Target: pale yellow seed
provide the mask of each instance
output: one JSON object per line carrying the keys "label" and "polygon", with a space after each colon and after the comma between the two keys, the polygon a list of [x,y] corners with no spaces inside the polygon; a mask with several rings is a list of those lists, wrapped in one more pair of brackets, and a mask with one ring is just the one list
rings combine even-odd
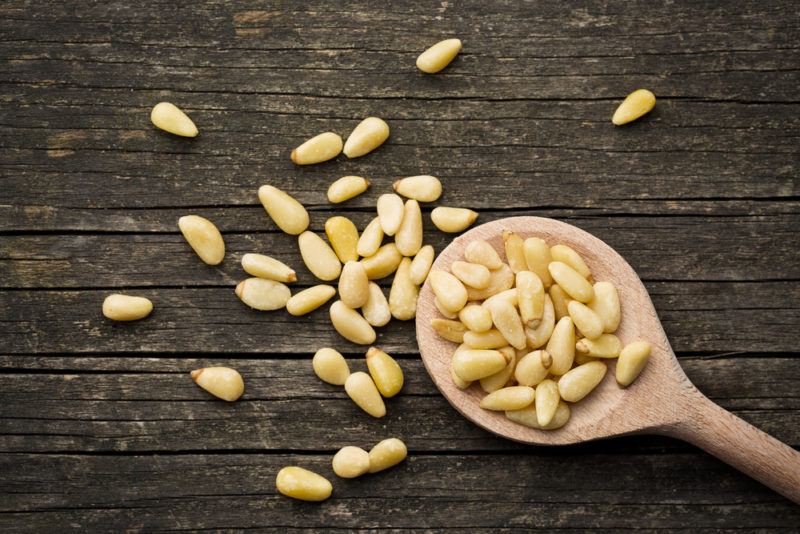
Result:
{"label": "pale yellow seed", "polygon": [[445,318],[453,320],[458,318],[458,313],[451,312],[444,307],[438,299],[438,298],[434,297],[434,304],[440,314]]}
{"label": "pale yellow seed", "polygon": [[417,58],[416,64],[417,68],[423,72],[431,74],[439,72],[449,65],[460,51],[462,47],[461,39],[451,38],[437,43],[426,50]]}
{"label": "pale yellow seed", "polygon": [[603,334],[595,339],[591,339],[583,338],[576,343],[576,352],[592,357],[601,358],[615,358],[619,356],[622,349],[622,344],[618,337],[612,334]]}
{"label": "pale yellow seed", "polygon": [[395,181],[393,185],[394,190],[399,194],[407,198],[416,200],[419,202],[434,202],[442,195],[442,185],[438,178],[428,175],[421,175],[408,177]]}
{"label": "pale yellow seed", "polygon": [[387,193],[380,196],[377,202],[377,212],[380,224],[386,236],[394,236],[400,227],[404,213],[404,203],[401,197],[392,193]]}
{"label": "pale yellow seed", "polygon": [[327,191],[327,197],[330,203],[341,203],[353,198],[361,194],[367,190],[370,184],[369,180],[359,176],[345,176],[338,179],[331,184]]}
{"label": "pale yellow seed", "polygon": [[258,193],[258,197],[268,214],[280,229],[286,233],[292,235],[297,235],[306,230],[309,224],[309,217],[308,213],[301,203],[288,194],[281,190],[270,185],[264,185],[259,188]]}
{"label": "pale yellow seed", "polygon": [[471,209],[439,206],[433,209],[431,213],[431,219],[433,223],[439,230],[449,233],[457,233],[463,231],[475,222],[479,214]]}
{"label": "pale yellow seed", "polygon": [[309,313],[317,309],[331,299],[336,293],[336,289],[329,285],[322,284],[310,287],[293,295],[286,303],[286,308],[289,313],[294,316],[301,316]]}
{"label": "pale yellow seed", "polygon": [[271,257],[260,254],[249,253],[244,255],[241,262],[244,270],[249,274],[255,277],[273,280],[286,283],[295,282],[297,279],[296,272],[285,264]]}
{"label": "pale yellow seed", "polygon": [[178,223],[179,228],[184,237],[195,252],[203,262],[209,265],[217,265],[223,261],[225,253],[225,245],[221,234],[215,225],[207,219],[196,215],[189,215],[179,218]]}
{"label": "pale yellow seed", "polygon": [[577,301],[573,300],[567,304],[569,314],[579,332],[585,337],[591,339],[597,339],[603,332],[603,323],[600,317],[586,305]]}
{"label": "pale yellow seed", "polygon": [[343,268],[338,283],[338,291],[342,302],[347,306],[354,309],[359,308],[366,304],[369,297],[369,280],[362,264],[356,261],[348,261]]}
{"label": "pale yellow seed", "polygon": [[571,318],[567,316],[558,321],[547,344],[547,350],[553,358],[553,363],[550,369],[551,374],[556,375],[562,375],[571,369],[574,360],[575,348],[575,334],[573,322]]}
{"label": "pale yellow seed", "polygon": [[480,407],[484,409],[497,411],[516,410],[522,409],[532,404],[535,398],[535,392],[534,388],[527,386],[513,386],[499,389],[489,394],[481,400]]}
{"label": "pale yellow seed", "polygon": [[568,303],[571,299],[558,284],[553,284],[549,289],[549,296],[550,296],[554,307],[555,319],[559,320],[564,317],[569,315],[568,310]]}
{"label": "pale yellow seed", "polygon": [[516,276],[517,301],[520,312],[520,316],[525,326],[534,327],[538,325],[544,313],[545,295],[544,286],[540,278],[533,271],[520,271]]}
{"label": "pale yellow seed", "polygon": [[390,134],[390,130],[388,124],[383,120],[377,117],[367,117],[358,124],[348,137],[343,149],[344,154],[349,158],[355,158],[363,156],[381,146],[388,138]]}
{"label": "pale yellow seed", "polygon": [[463,338],[465,343],[472,349],[498,349],[504,347],[509,344],[508,342],[499,331],[495,329],[492,329],[487,331],[478,333],[478,332],[466,331]]}
{"label": "pale yellow seed", "polygon": [[553,302],[549,295],[545,295],[544,300],[544,307],[542,319],[535,328],[526,327],[525,331],[529,347],[533,349],[537,349],[544,345],[550,338],[554,329],[555,323],[555,315]]}
{"label": "pale yellow seed", "polygon": [[378,390],[383,397],[389,398],[398,394],[402,388],[404,381],[404,376],[400,365],[389,355],[383,351],[375,347],[370,347],[366,354],[366,361],[369,372]]}
{"label": "pale yellow seed", "polygon": [[482,265],[461,261],[456,261],[451,264],[451,272],[462,282],[466,285],[478,289],[484,289],[488,286],[491,279],[491,274],[488,268]]}
{"label": "pale yellow seed", "polygon": [[550,423],[543,427],[539,425],[536,412],[535,406],[531,406],[518,410],[505,412],[506,417],[510,420],[528,427],[541,430],[554,430],[563,427],[568,421],[571,415],[571,411],[567,403],[560,401],[556,409],[556,411]]}
{"label": "pale yellow seed", "polygon": [[349,375],[344,384],[345,390],[349,397],[363,410],[372,416],[378,418],[385,416],[386,412],[385,405],[381,396],[372,378],[366,373],[359,371]]}
{"label": "pale yellow seed", "polygon": [[474,301],[484,300],[504,291],[511,289],[514,285],[515,277],[513,272],[508,265],[502,264],[500,268],[491,271],[491,278],[488,286],[483,289],[467,288],[468,296],[469,300]]}
{"label": "pale yellow seed", "polygon": [[394,273],[398,267],[403,257],[398,250],[395,243],[389,243],[379,248],[377,252],[372,256],[360,260],[364,267],[370,280],[382,279]]}
{"label": "pale yellow seed", "polygon": [[368,472],[376,473],[394,466],[402,462],[407,456],[407,447],[402,441],[396,438],[388,438],[376,444],[369,452],[370,467]]}
{"label": "pale yellow seed", "polygon": [[404,256],[413,257],[419,251],[422,246],[423,236],[423,229],[422,216],[419,204],[416,200],[411,199],[405,202],[403,217],[400,226],[395,235],[395,243],[399,252]]}
{"label": "pale yellow seed", "polygon": [[196,137],[198,134],[198,129],[192,120],[179,108],[173,104],[166,102],[160,102],[153,107],[150,117],[153,124],[160,129],[179,136],[188,137]]}
{"label": "pale yellow seed", "polygon": [[491,329],[493,323],[489,309],[481,305],[472,303],[465,306],[458,314],[460,321],[471,331],[478,333],[485,332]]}
{"label": "pale yellow seed", "polygon": [[523,251],[528,269],[536,274],[541,280],[545,288],[549,288],[553,282],[547,266],[552,262],[550,248],[545,241],[540,238],[530,237],[523,242]]}
{"label": "pale yellow seed", "polygon": [[334,349],[325,347],[318,350],[312,358],[312,366],[315,373],[321,380],[327,383],[340,386],[345,384],[347,378],[350,374],[349,366],[343,356],[339,352]]}
{"label": "pale yellow seed", "polygon": [[605,363],[601,361],[593,361],[578,366],[561,376],[558,383],[559,392],[562,398],[568,402],[578,402],[586,396],[601,382],[607,371],[607,367]]}
{"label": "pale yellow seed", "polygon": [[298,243],[302,259],[312,274],[321,280],[326,281],[330,281],[339,277],[342,266],[337,256],[333,250],[323,239],[313,232],[309,231],[305,231],[298,238]]}
{"label": "pale yellow seed", "polygon": [[535,386],[547,377],[550,368],[552,364],[552,358],[548,352],[544,350],[537,350],[527,354],[521,358],[517,364],[514,375],[516,380],[520,385]]}
{"label": "pale yellow seed", "polygon": [[612,333],[616,331],[619,326],[621,318],[621,308],[619,296],[616,288],[611,282],[598,282],[593,285],[594,292],[594,296],[587,305],[599,316],[603,322],[604,333]]}
{"label": "pale yellow seed", "polygon": [[376,333],[370,324],[358,312],[353,309],[348,307],[340,301],[335,301],[331,306],[329,312],[332,324],[338,333],[348,340],[354,343],[364,345],[372,344],[376,338]]}
{"label": "pale yellow seed", "polygon": [[497,329],[510,344],[517,349],[525,349],[527,342],[523,325],[515,307],[508,302],[503,300],[499,300],[490,307],[493,322]]}
{"label": "pale yellow seed", "polygon": [[481,350],[469,349],[457,352],[453,356],[453,365],[454,371],[463,381],[472,381],[487,377],[500,371],[506,366],[508,362],[505,356],[499,350]]}
{"label": "pale yellow seed", "polygon": [[419,287],[411,281],[410,272],[411,259],[406,257],[402,259],[394,277],[390,291],[389,298],[389,305],[392,316],[399,320],[408,320],[412,319],[416,316],[417,302],[419,294]]}
{"label": "pale yellow seed", "polygon": [[594,295],[592,285],[582,276],[570,266],[563,262],[553,261],[548,267],[550,273],[554,280],[564,291],[568,295],[572,298],[581,302],[585,303],[590,301]]}
{"label": "pale yellow seed", "polygon": [[483,265],[492,270],[500,269],[504,265],[498,253],[491,244],[484,240],[476,240],[471,242],[466,246],[464,254],[466,261]]}
{"label": "pale yellow seed", "polygon": [[343,145],[342,139],[339,135],[332,132],[325,132],[314,137],[306,141],[291,152],[291,158],[292,162],[298,165],[306,165],[320,163],[335,158],[342,151]]}
{"label": "pale yellow seed", "polygon": [[511,288],[491,296],[482,303],[482,306],[488,310],[497,302],[504,301],[514,306],[518,306],[518,292],[516,288]]}
{"label": "pale yellow seed", "polygon": [[328,480],[314,472],[295,466],[288,466],[280,470],[276,478],[276,487],[280,493],[288,497],[300,500],[316,502],[325,500],[330,497],[333,489],[331,484]]}
{"label": "pale yellow seed", "polygon": [[538,425],[544,427],[550,424],[555,415],[560,400],[558,387],[557,383],[550,379],[544,379],[536,386],[535,401],[535,406]]}
{"label": "pale yellow seed", "polygon": [[368,472],[370,465],[370,461],[369,454],[363,448],[352,446],[345,446],[336,453],[332,460],[332,468],[335,474],[340,477],[349,479],[356,478]]}
{"label": "pale yellow seed", "polygon": [[190,373],[191,377],[197,385],[213,395],[225,401],[232,402],[240,398],[244,391],[244,383],[242,377],[239,372],[234,369],[223,367],[209,367],[195,370]]}
{"label": "pale yellow seed", "polygon": [[391,319],[391,314],[388,302],[381,288],[375,282],[369,282],[369,296],[367,301],[361,310],[366,321],[372,326],[378,327],[386,325]]}
{"label": "pale yellow seed", "polygon": [[500,371],[487,377],[480,379],[480,385],[483,390],[488,393],[494,392],[507,385],[513,376],[517,361],[516,351],[509,345],[498,350],[505,356],[508,361],[507,365]]}
{"label": "pale yellow seed", "polygon": [[417,285],[421,285],[425,282],[433,262],[435,255],[434,248],[430,245],[424,245],[417,253],[414,257],[410,267],[410,277],[413,283]]}
{"label": "pale yellow seed", "polygon": [[325,224],[325,229],[326,235],[334,251],[339,259],[343,264],[349,261],[357,261],[359,257],[357,250],[357,245],[359,238],[358,231],[354,223],[347,218],[342,216],[336,216],[328,219]]}
{"label": "pale yellow seed", "polygon": [[[450,368],[450,372],[451,378],[454,384],[458,389],[464,390],[468,388],[472,385],[472,381],[465,381],[460,378],[455,372],[453,366],[453,359],[451,356]],[[468,349],[467,345],[462,343],[456,350],[454,354],[464,350]]]}
{"label": "pale yellow seed", "polygon": [[380,220],[377,216],[369,223],[362,233],[357,244],[357,254],[363,257],[369,257],[374,255],[380,247],[383,240],[384,234],[383,230],[380,224]]}
{"label": "pale yellow seed", "polygon": [[449,341],[457,343],[462,343],[464,340],[464,335],[468,329],[459,321],[447,319],[433,318],[431,321],[431,325],[435,332],[441,337]]}
{"label": "pale yellow seed", "polygon": [[656,97],[651,91],[644,89],[640,89],[629,94],[616,110],[612,119],[613,124],[619,126],[633,121],[648,113],[654,108],[656,101]]}
{"label": "pale yellow seed", "polygon": [[507,230],[503,230],[503,238],[506,256],[508,261],[508,263],[514,273],[517,273],[528,269],[524,253],[523,239],[517,234]]}
{"label": "pale yellow seed", "polygon": [[591,357],[585,354],[580,353],[576,353],[574,361],[574,364],[577,366],[593,361],[596,361],[597,358]]}
{"label": "pale yellow seed", "polygon": [[645,341],[636,341],[625,346],[622,350],[619,357],[616,368],[616,380],[622,387],[626,387],[632,383],[640,374],[648,362],[651,354],[651,344]]}
{"label": "pale yellow seed", "polygon": [[102,313],[107,318],[116,321],[133,321],[142,319],[148,316],[151,312],[153,308],[152,302],[148,299],[144,297],[132,296],[120,294],[113,294],[105,297],[102,307]]}
{"label": "pale yellow seed", "polygon": [[571,267],[588,281],[592,281],[592,275],[589,268],[580,254],[569,246],[561,244],[559,244],[552,246],[550,251],[551,253],[552,261],[557,261],[565,263]]}
{"label": "pale yellow seed", "polygon": [[239,299],[252,308],[261,311],[272,311],[285,307],[291,297],[291,293],[288,287],[277,281],[258,278],[249,278],[236,285],[235,292]]}
{"label": "pale yellow seed", "polygon": [[459,312],[465,305],[467,301],[467,290],[461,282],[453,275],[444,271],[432,271],[429,275],[429,282],[434,293],[444,307],[449,311],[455,313]]}

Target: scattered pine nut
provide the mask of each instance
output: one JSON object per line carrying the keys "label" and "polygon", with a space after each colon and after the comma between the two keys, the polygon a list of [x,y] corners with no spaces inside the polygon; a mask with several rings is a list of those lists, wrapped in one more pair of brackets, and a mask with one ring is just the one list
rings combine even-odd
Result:
{"label": "scattered pine nut", "polygon": [[571,267],[588,281],[592,282],[592,275],[590,270],[583,259],[577,251],[566,245],[558,244],[550,248],[552,261],[559,261],[565,263]]}
{"label": "scattered pine nut", "polygon": [[198,129],[194,123],[183,111],[173,104],[166,102],[160,102],[153,107],[150,117],[152,122],[157,128],[182,137],[196,137],[198,134]]}
{"label": "scattered pine nut", "polygon": [[244,383],[242,377],[239,372],[233,369],[225,367],[209,367],[195,370],[190,373],[191,377],[197,385],[213,395],[223,400],[230,402],[238,400],[244,392]]}
{"label": "scattered pine nut", "polygon": [[312,274],[321,280],[326,281],[330,281],[339,277],[342,266],[338,257],[332,249],[323,239],[313,232],[309,231],[305,231],[298,238],[298,243],[302,259]]}
{"label": "scattered pine nut", "polygon": [[466,261],[483,265],[492,270],[499,269],[504,265],[498,253],[487,241],[481,240],[476,240],[469,243],[465,250],[465,257]]}
{"label": "scattered pine nut", "polygon": [[400,227],[404,213],[404,203],[401,197],[395,194],[387,193],[380,196],[377,202],[377,212],[384,234],[388,236],[394,236]]}
{"label": "scattered pine nut", "polygon": [[260,201],[269,215],[279,228],[286,233],[292,235],[297,235],[306,230],[309,224],[309,216],[303,205],[291,196],[283,191],[271,185],[264,185],[259,188],[258,195]]}
{"label": "scattered pine nut", "polygon": [[277,281],[258,278],[249,278],[237,284],[235,291],[236,295],[246,304],[254,309],[262,311],[272,311],[285,307],[291,296],[291,293],[288,287]]}
{"label": "scattered pine nut", "polygon": [[362,233],[357,243],[357,255],[364,257],[370,257],[376,254],[382,243],[384,235],[378,216],[369,223]]}
{"label": "scattered pine nut", "polygon": [[331,483],[325,478],[318,474],[300,467],[294,466],[289,466],[281,469],[276,478],[276,487],[280,493],[288,497],[300,500],[316,502],[325,500],[330,497],[333,490]]}
{"label": "scattered pine nut", "polygon": [[511,346],[519,350],[524,349],[527,344],[527,339],[525,335],[523,324],[515,307],[506,300],[499,300],[489,307],[494,325]]}
{"label": "scattered pine nut", "polygon": [[469,349],[453,354],[453,365],[454,371],[463,381],[473,381],[490,376],[500,371],[505,368],[508,362],[505,356],[499,350],[488,350]]}
{"label": "scattered pine nut", "polygon": [[342,270],[338,285],[338,291],[342,302],[347,306],[354,309],[359,308],[365,305],[369,298],[369,280],[365,269],[362,263],[355,261],[348,261]]}
{"label": "scattered pine nut", "polygon": [[432,290],[443,306],[449,311],[456,313],[460,311],[466,304],[468,295],[467,290],[461,282],[453,275],[444,271],[433,271],[428,275]]}
{"label": "scattered pine nut", "polygon": [[320,284],[301,291],[292,296],[286,303],[286,308],[289,313],[294,316],[301,316],[310,313],[326,303],[336,294],[336,289],[330,285]]}
{"label": "scattered pine nut", "polygon": [[535,273],[541,280],[545,288],[549,288],[553,282],[547,266],[552,260],[550,248],[545,241],[540,238],[534,237],[529,237],[523,241],[523,251],[528,270]]}
{"label": "scattered pine nut", "polygon": [[316,375],[324,382],[334,385],[344,385],[350,373],[349,367],[345,359],[339,352],[334,349],[325,347],[318,350],[312,359],[312,366]]}
{"label": "scattered pine nut", "polygon": [[576,343],[576,351],[581,354],[595,358],[618,358],[622,349],[622,344],[618,337],[612,334],[603,334],[595,339],[591,339],[583,338]]}
{"label": "scattered pine nut", "polygon": [[339,334],[346,339],[354,343],[364,345],[372,344],[376,338],[376,333],[370,324],[354,309],[350,308],[340,301],[335,301],[331,306],[329,312],[332,324]]}
{"label": "scattered pine nut", "polygon": [[513,377],[518,358],[515,350],[510,345],[499,349],[501,353],[505,356],[508,361],[507,365],[500,371],[487,377],[480,379],[480,387],[487,393],[491,393],[509,385]]}
{"label": "scattered pine nut", "polygon": [[586,305],[578,301],[572,300],[567,305],[569,314],[579,332],[585,337],[589,339],[597,339],[603,332],[603,322],[599,316]]}
{"label": "scattered pine nut", "polygon": [[388,302],[380,287],[375,282],[369,282],[369,296],[367,301],[361,310],[365,319],[371,326],[378,327],[386,325],[391,319],[391,313]]}
{"label": "scattered pine nut", "polygon": [[490,393],[481,400],[480,405],[484,409],[496,411],[518,410],[533,404],[535,397],[535,392],[534,388],[527,386],[512,386],[499,389]]}
{"label": "scattered pine nut", "polygon": [[524,253],[524,241],[519,235],[514,232],[503,230],[503,238],[506,256],[511,269],[515,274],[528,269]]}
{"label": "scattered pine nut", "polygon": [[594,294],[593,287],[581,274],[565,263],[557,261],[552,261],[548,267],[551,275],[555,281],[564,291],[570,297],[583,303],[587,303],[593,298]]}
{"label": "scattered pine nut", "polygon": [[306,165],[320,163],[335,158],[342,151],[343,143],[340,136],[332,132],[325,132],[314,137],[306,141],[291,152],[291,158],[292,162],[298,165]]}
{"label": "scattered pine nut", "polygon": [[196,215],[188,215],[179,218],[178,223],[179,228],[184,237],[192,248],[204,263],[211,265],[217,265],[223,261],[225,253],[225,245],[221,234],[214,224],[207,219]]}
{"label": "scattered pine nut", "polygon": [[347,218],[342,216],[336,216],[328,219],[325,224],[325,229],[326,235],[334,251],[339,259],[343,264],[349,261],[358,261],[357,245],[359,238],[358,231],[354,223]]}
{"label": "scattered pine nut", "polygon": [[349,479],[358,477],[368,472],[370,467],[370,460],[369,453],[359,447],[351,446],[345,446],[334,455],[332,462],[332,468],[335,474],[340,477]]}
{"label": "scattered pine nut", "polygon": [[479,289],[484,289],[488,286],[491,279],[491,272],[483,265],[460,261],[454,261],[451,265],[451,273],[467,286]]}
{"label": "scattered pine nut", "polygon": [[419,202],[434,202],[442,195],[442,185],[438,178],[428,175],[420,175],[408,177],[395,181],[393,185],[394,190],[399,194],[407,198],[415,200]]}
{"label": "scattered pine nut", "polygon": [[644,89],[640,89],[629,94],[616,110],[612,119],[612,123],[618,126],[626,124],[635,120],[650,112],[654,107],[656,103],[656,97],[651,91]]}
{"label": "scattered pine nut", "polygon": [[558,321],[547,344],[547,352],[552,356],[553,362],[549,372],[554,375],[562,375],[571,369],[574,360],[575,346],[576,342],[575,337],[574,325],[572,319],[567,316]]}
{"label": "scattered pine nut", "polygon": [[417,285],[421,285],[425,282],[433,262],[435,255],[434,248],[430,245],[423,245],[412,260],[409,274],[412,282]]}
{"label": "scattered pine nut", "polygon": [[385,405],[381,396],[372,378],[366,373],[360,371],[351,374],[346,380],[344,385],[346,393],[360,408],[372,416],[378,418],[385,416],[386,412]]}
{"label": "scattered pine nut", "polygon": [[422,72],[433,74],[442,70],[449,65],[460,51],[462,47],[461,39],[453,38],[438,42],[426,50],[417,58],[416,65]]}
{"label": "scattered pine nut", "polygon": [[366,354],[366,361],[369,372],[378,390],[383,397],[389,398],[395,396],[402,388],[404,381],[404,376],[400,365],[389,355],[385,352],[375,347],[370,347]]}
{"label": "scattered pine nut", "polygon": [[333,182],[328,188],[327,195],[329,202],[336,204],[349,200],[361,194],[367,190],[370,184],[369,180],[359,176],[345,176]]}
{"label": "scattered pine nut", "polygon": [[463,231],[475,222],[479,214],[471,209],[439,206],[433,209],[431,213],[431,219],[435,226],[441,231],[448,233],[457,233]]}
{"label": "scattered pine nut", "polygon": [[102,313],[107,318],[116,321],[133,321],[142,319],[148,316],[151,312],[153,308],[152,302],[148,299],[144,297],[133,296],[121,294],[113,294],[105,297],[102,307]]}
{"label": "scattered pine nut", "polygon": [[295,282],[297,279],[296,272],[285,264],[275,259],[265,255],[250,253],[243,255],[241,262],[243,269],[249,274],[255,277],[273,280],[280,282],[287,283]]}
{"label": "scattered pine nut", "polygon": [[559,379],[558,386],[560,396],[567,402],[578,402],[591,392],[603,379],[607,371],[607,367],[605,363],[601,361],[592,361],[576,367],[566,373]]}
{"label": "scattered pine nut", "polygon": [[405,202],[402,221],[400,226],[395,235],[395,243],[399,252],[404,256],[413,257],[421,249],[423,238],[423,227],[422,216],[419,204],[416,200],[412,199]]}
{"label": "scattered pine nut", "polygon": [[404,257],[401,262],[395,274],[390,291],[389,298],[389,305],[392,316],[399,320],[408,320],[413,319],[416,315],[417,303],[419,292],[419,287],[410,279],[410,268],[412,261],[409,257]]}
{"label": "scattered pine nut", "polygon": [[516,380],[520,385],[531,386],[536,386],[546,378],[553,361],[549,353],[545,350],[536,350],[525,355],[518,361],[514,375]]}
{"label": "scattered pine nut", "polygon": [[618,293],[616,288],[611,282],[598,282],[593,285],[594,293],[594,297],[586,304],[603,320],[603,331],[606,333],[612,333],[616,331],[619,326],[621,318],[621,307]]}
{"label": "scattered pine nut", "polygon": [[533,271],[519,271],[516,276],[516,281],[517,299],[521,318],[525,326],[536,327],[544,314],[545,299],[544,286],[541,280]]}
{"label": "scattered pine nut", "polygon": [[550,379],[544,379],[536,386],[535,395],[535,405],[538,424],[543,427],[548,425],[552,421],[560,401],[559,390],[557,383]]}
{"label": "scattered pine nut", "polygon": [[651,344],[645,341],[636,341],[625,346],[620,353],[616,368],[616,379],[619,384],[624,387],[628,386],[639,376],[649,360],[651,352]]}
{"label": "scattered pine nut", "polygon": [[397,465],[407,457],[407,447],[402,441],[396,438],[388,438],[375,445],[369,452],[370,467],[368,472],[376,473]]}
{"label": "scattered pine nut", "polygon": [[375,280],[384,278],[395,272],[399,265],[403,257],[399,251],[395,243],[389,243],[380,247],[376,253],[372,256],[362,259],[361,262],[366,270],[369,280]]}
{"label": "scattered pine nut", "polygon": [[367,117],[359,123],[349,136],[344,146],[343,152],[349,158],[355,158],[363,156],[381,146],[388,138],[390,134],[390,130],[388,124],[383,120],[377,117]]}

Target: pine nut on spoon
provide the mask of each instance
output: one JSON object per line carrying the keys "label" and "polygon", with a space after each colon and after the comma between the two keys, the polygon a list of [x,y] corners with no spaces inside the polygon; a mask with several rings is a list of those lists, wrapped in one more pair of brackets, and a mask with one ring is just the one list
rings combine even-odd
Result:
{"label": "pine nut on spoon", "polygon": [[[800,453],[719,407],[703,395],[689,382],[671,348],[647,291],[634,270],[617,252],[601,240],[578,228],[563,222],[539,217],[515,217],[493,221],[473,228],[457,238],[438,255],[431,272],[448,270],[452,262],[463,259],[465,249],[470,242],[485,240],[497,250],[503,249],[502,231],[507,228],[524,238],[538,237],[551,244],[564,243],[581,254],[596,280],[610,281],[617,288],[623,312],[616,334],[624,343],[645,338],[651,345],[650,360],[630,387],[621,388],[612,377],[606,376],[593,391],[590,399],[572,405],[569,420],[558,430],[543,431],[511,421],[503,413],[481,409],[479,404],[485,393],[475,384],[463,391],[452,382],[450,366],[463,351],[453,355],[454,344],[439,337],[430,325],[431,318],[439,316],[434,306],[430,277],[420,290],[417,313],[417,337],[422,360],[435,384],[449,402],[471,421],[494,433],[516,441],[539,444],[568,444],[625,434],[663,434],[691,442],[793,500],[800,503]],[[487,369],[464,370],[463,365],[455,370],[464,381],[478,380]],[[495,372],[505,366],[501,360],[484,357],[484,364],[495,365]]]}

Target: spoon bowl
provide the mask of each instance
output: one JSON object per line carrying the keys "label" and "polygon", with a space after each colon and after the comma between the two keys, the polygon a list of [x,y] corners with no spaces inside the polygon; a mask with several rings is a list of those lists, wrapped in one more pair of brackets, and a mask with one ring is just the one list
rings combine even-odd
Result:
{"label": "spoon bowl", "polygon": [[477,382],[465,391],[457,388],[450,377],[450,360],[457,345],[438,336],[431,326],[431,319],[439,317],[430,283],[426,282],[420,291],[416,322],[417,337],[423,362],[435,385],[455,409],[477,425],[495,434],[519,442],[541,445],[565,445],[614,436],[647,433],[667,435],[690,441],[795,501],[800,503],[800,453],[726,411],[709,400],[687,379],[671,347],[646,289],[632,267],[610,246],[587,232],[563,222],[539,217],[513,217],[494,221],[476,227],[458,237],[439,254],[431,269],[448,271],[453,261],[462,259],[468,243],[481,239],[486,240],[505,258],[502,232],[509,229],[524,238],[540,237],[551,246],[560,243],[572,247],[584,258],[596,281],[610,281],[619,291],[622,312],[621,321],[616,334],[624,344],[641,339],[652,344],[650,361],[636,381],[627,388],[621,388],[615,381],[615,360],[605,360],[610,368],[602,382],[583,400],[570,406],[572,413],[566,425],[556,430],[537,430],[510,421],[503,413],[481,409],[478,404],[485,394]]}

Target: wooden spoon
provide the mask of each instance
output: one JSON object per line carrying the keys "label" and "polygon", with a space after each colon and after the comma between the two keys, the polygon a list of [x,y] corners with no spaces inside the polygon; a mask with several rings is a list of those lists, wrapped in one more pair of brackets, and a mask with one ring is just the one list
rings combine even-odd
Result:
{"label": "wooden spoon", "polygon": [[484,410],[479,407],[479,401],[485,394],[477,383],[465,391],[459,390],[450,379],[450,359],[457,345],[439,337],[430,326],[431,319],[440,316],[433,302],[434,297],[429,284],[425,282],[419,297],[416,322],[417,336],[423,362],[435,384],[449,402],[464,416],[482,428],[509,439],[530,444],[555,445],[570,444],[607,437],[646,433],[666,435],[689,441],[794,501],[800,503],[800,453],[713,403],[688,380],[671,348],[647,291],[631,266],[612,248],[587,232],[566,223],[540,217],[515,217],[495,221],[476,227],[455,239],[437,258],[432,269],[448,271],[452,261],[462,259],[466,244],[478,239],[487,240],[504,257],[502,234],[504,229],[516,232],[523,237],[537,236],[552,244],[562,243],[570,246],[582,255],[596,280],[613,282],[618,289],[622,306],[622,321],[616,333],[625,344],[639,339],[650,341],[653,348],[649,364],[635,382],[625,390],[616,384],[613,360],[609,360],[609,371],[601,384],[587,398],[573,405],[571,418],[562,429],[551,431],[531,429],[508,420],[503,413]]}

